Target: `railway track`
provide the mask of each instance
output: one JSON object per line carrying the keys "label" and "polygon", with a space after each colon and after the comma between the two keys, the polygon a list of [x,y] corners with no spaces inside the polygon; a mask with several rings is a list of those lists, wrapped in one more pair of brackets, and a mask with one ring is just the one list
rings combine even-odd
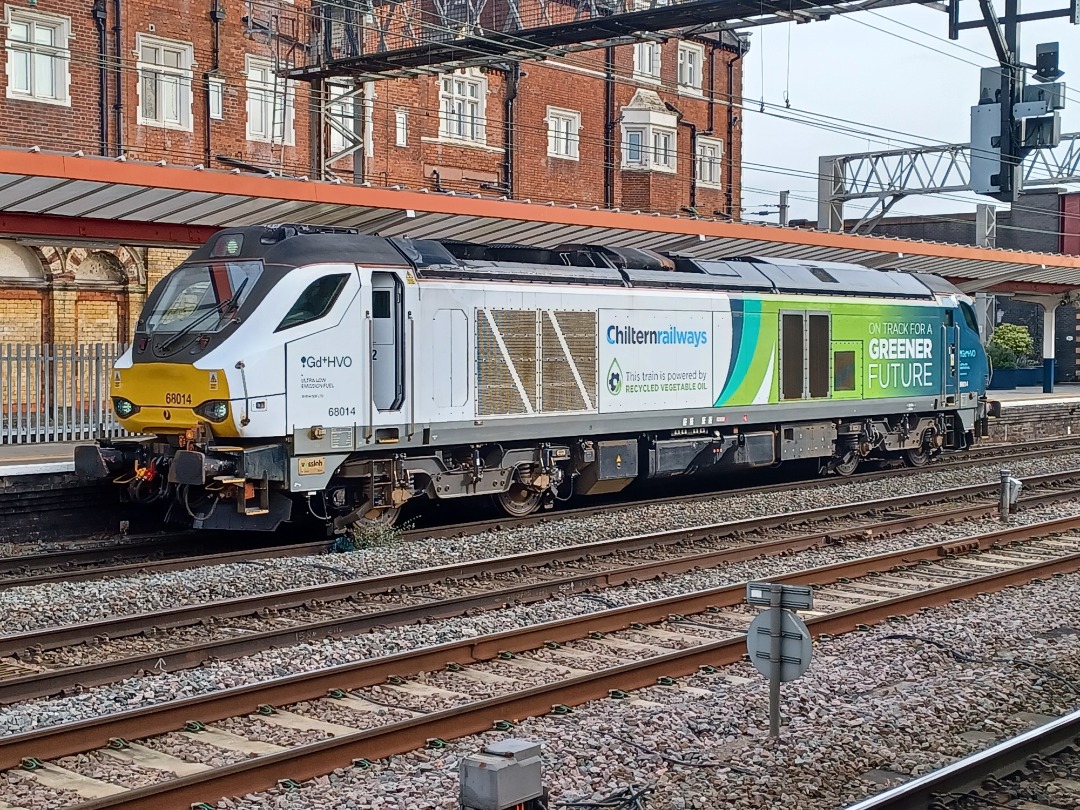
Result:
{"label": "railway track", "polygon": [[1027,810],[1051,810],[1075,805],[1080,779],[1080,758],[1076,746],[1080,733],[1080,712],[1075,712],[1049,722],[990,748],[952,763],[943,768],[849,806],[847,810],[970,810],[988,807],[1023,808]]}
{"label": "railway track", "polygon": [[[96,797],[76,805],[82,810],[187,806],[272,787],[283,779],[302,781],[339,768],[421,748],[431,739],[449,739],[487,730],[497,724],[657,684],[680,688],[673,679],[737,662],[745,652],[745,630],[755,613],[744,605],[744,585],[736,584],[353,663],[0,739],[0,768],[31,767],[34,778],[64,781],[80,798]],[[814,635],[843,633],[893,617],[1080,568],[1080,537],[1069,535],[1080,527],[1080,515],[798,571],[771,579],[815,587],[815,609],[802,615]],[[136,763],[162,773],[152,784],[123,788],[85,776],[75,779],[52,759],[87,751]],[[156,736],[173,733],[232,754],[230,765],[209,768],[172,757]],[[258,742],[260,726],[306,730],[315,740],[292,748]],[[386,713],[388,694],[399,710]],[[522,681],[539,684],[521,689]],[[168,772],[187,774],[168,779]]]}
{"label": "railway track", "polygon": [[[333,541],[325,538],[310,542],[266,546],[262,537],[238,536],[234,533],[216,534],[211,538],[200,532],[182,531],[112,544],[95,543],[74,548],[0,558],[0,586],[19,587],[55,582],[87,581],[101,578],[181,570],[197,567],[287,557],[326,554]],[[542,512],[522,518],[506,517],[426,527],[402,532],[402,541],[424,538],[459,536],[541,524],[556,520],[591,517],[649,505],[683,503],[721,498],[790,491],[794,482],[789,482],[608,503]],[[1029,443],[1021,451],[1011,444],[975,448],[959,457],[950,457],[923,468],[882,469],[854,475],[847,478],[821,477],[797,482],[801,489],[815,489],[834,485],[839,481],[857,481],[916,476],[928,469],[933,471],[979,463],[999,457],[1017,460],[1080,448],[1078,439],[1052,439]],[[230,546],[229,550],[203,554],[198,552],[223,545]]]}
{"label": "railway track", "polygon": [[[71,626],[47,628],[0,637],[0,703],[10,703],[112,682],[143,672],[162,672],[195,667],[207,660],[224,660],[322,638],[343,636],[435,618],[444,618],[508,604],[537,602],[559,595],[581,593],[703,568],[722,567],[749,560],[853,542],[993,514],[997,508],[995,485],[974,486],[747,520],[615,539],[278,592],[175,608],[167,611],[117,617]],[[1025,506],[1075,499],[1079,494],[1080,470],[1026,478]]]}

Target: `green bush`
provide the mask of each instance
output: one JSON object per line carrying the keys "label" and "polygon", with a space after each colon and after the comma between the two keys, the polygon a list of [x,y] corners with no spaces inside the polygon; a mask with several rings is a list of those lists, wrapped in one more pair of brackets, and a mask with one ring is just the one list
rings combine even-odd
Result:
{"label": "green bush", "polygon": [[[994,331],[988,343],[988,350],[999,350],[1004,349],[1012,353],[1012,365],[999,365],[998,358],[991,354],[996,367],[1015,367],[1020,362],[1033,356],[1034,352],[1034,343],[1031,335],[1027,327],[1021,325],[1001,323]],[[1006,360],[1008,356],[1005,352],[1001,356],[1002,360]]]}
{"label": "green bush", "polygon": [[1016,368],[1018,364],[1016,353],[1011,349],[1005,346],[991,342],[987,346],[987,353],[994,369],[1009,369]]}

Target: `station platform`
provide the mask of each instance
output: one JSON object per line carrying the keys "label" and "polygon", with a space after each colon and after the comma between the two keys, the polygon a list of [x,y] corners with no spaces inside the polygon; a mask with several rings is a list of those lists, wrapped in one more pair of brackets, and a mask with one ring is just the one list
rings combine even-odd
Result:
{"label": "station platform", "polygon": [[70,473],[74,471],[74,448],[81,444],[87,444],[91,442],[77,442],[75,443],[51,443],[8,445],[0,445],[0,477]]}
{"label": "station platform", "polygon": [[1080,383],[1057,383],[1053,393],[1044,393],[1041,387],[1026,387],[1009,390],[989,390],[986,397],[1001,403],[1001,414],[999,418],[989,420],[990,441],[1003,442],[1044,439],[1080,435]]}

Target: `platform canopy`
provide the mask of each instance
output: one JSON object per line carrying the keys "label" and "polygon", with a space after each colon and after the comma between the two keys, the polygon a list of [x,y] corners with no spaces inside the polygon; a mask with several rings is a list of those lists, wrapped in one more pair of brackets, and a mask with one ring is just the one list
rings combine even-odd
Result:
{"label": "platform canopy", "polygon": [[195,246],[223,227],[288,222],[354,227],[371,234],[521,244],[550,248],[566,242],[638,247],[709,259],[748,255],[856,263],[871,267],[931,272],[946,276],[971,293],[977,290],[1060,293],[1080,288],[1080,257],[991,249],[880,237],[858,236],[803,229],[550,204],[421,190],[378,188],[24,150],[0,149],[0,234],[28,243]]}

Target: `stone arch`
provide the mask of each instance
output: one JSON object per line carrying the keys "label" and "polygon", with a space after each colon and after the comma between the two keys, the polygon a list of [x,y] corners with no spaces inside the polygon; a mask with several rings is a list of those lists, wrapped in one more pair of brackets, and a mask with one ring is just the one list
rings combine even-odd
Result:
{"label": "stone arch", "polygon": [[14,241],[0,240],[0,279],[7,280],[30,281],[43,281],[45,274],[42,258],[36,251],[18,244]]}
{"label": "stone arch", "polygon": [[59,248],[52,246],[39,246],[32,249],[34,253],[38,256],[45,270],[46,274],[50,277],[59,277],[63,274],[65,265],[65,259],[64,252]]}
{"label": "stone arch", "polygon": [[77,282],[88,283],[106,284],[126,283],[127,279],[120,259],[114,252],[98,250],[91,251],[84,248],[74,248],[68,252],[66,262],[68,275]]}
{"label": "stone arch", "polygon": [[120,247],[114,252],[119,260],[127,284],[131,284],[146,285],[146,272],[143,264],[137,251],[131,249],[126,247]]}

